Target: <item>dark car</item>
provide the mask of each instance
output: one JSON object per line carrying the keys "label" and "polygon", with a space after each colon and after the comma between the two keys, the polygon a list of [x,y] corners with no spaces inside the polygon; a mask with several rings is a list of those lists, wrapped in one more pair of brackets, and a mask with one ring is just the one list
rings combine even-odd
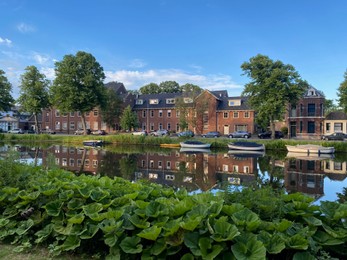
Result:
{"label": "dark car", "polygon": [[220,132],[216,131],[212,131],[208,132],[205,134],[200,135],[205,138],[216,138],[221,136]]}
{"label": "dark car", "polygon": [[50,129],[42,129],[41,132],[41,134],[56,134],[56,132]]}
{"label": "dark car", "polygon": [[337,140],[342,141],[346,138],[347,138],[346,134],[339,132],[335,133],[334,133],[327,135],[322,135],[321,138],[323,140]]}
{"label": "dark car", "polygon": [[250,133],[246,131],[237,131],[232,133],[231,133],[227,136],[230,138],[249,138],[251,137],[251,133]]}
{"label": "dark car", "polygon": [[[263,132],[258,134],[258,137],[261,139],[271,138],[272,134],[272,132],[270,131],[266,131],[268,132]],[[282,132],[280,131],[275,131],[275,137],[276,139],[283,138],[284,136]]]}
{"label": "dark car", "polygon": [[188,131],[185,131],[177,133],[177,136],[182,137],[194,137],[194,132],[190,130],[186,130]]}

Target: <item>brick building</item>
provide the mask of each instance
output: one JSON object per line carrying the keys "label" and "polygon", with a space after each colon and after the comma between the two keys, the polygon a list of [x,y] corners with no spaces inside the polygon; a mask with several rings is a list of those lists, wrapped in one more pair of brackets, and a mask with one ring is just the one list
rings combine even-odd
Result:
{"label": "brick building", "polygon": [[315,87],[310,86],[303,96],[296,105],[290,106],[288,112],[286,116],[286,120],[288,128],[288,135],[290,138],[309,139],[319,139],[323,132],[324,111],[324,107],[325,97],[323,93],[314,88]]}

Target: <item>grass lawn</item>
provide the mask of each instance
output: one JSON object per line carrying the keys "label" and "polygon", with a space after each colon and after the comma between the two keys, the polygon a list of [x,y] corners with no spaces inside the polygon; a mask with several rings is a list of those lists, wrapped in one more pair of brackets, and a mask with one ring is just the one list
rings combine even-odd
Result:
{"label": "grass lawn", "polygon": [[50,259],[69,260],[75,260],[88,259],[85,257],[80,257],[69,255],[64,255],[56,257],[51,257],[48,250],[43,248],[34,248],[27,252],[17,253],[13,251],[16,246],[4,244],[0,244],[0,259],[13,260],[46,260]]}

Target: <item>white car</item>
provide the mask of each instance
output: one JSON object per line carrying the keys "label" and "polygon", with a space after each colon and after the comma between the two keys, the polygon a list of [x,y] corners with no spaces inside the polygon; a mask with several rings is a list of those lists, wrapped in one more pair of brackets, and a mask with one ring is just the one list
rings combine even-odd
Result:
{"label": "white car", "polygon": [[19,128],[14,128],[16,129],[12,129],[8,131],[8,133],[17,134],[24,134],[23,130]]}
{"label": "white car", "polygon": [[136,131],[132,132],[132,135],[141,135],[146,136],[147,134],[148,133],[144,130],[140,130],[142,131]]}

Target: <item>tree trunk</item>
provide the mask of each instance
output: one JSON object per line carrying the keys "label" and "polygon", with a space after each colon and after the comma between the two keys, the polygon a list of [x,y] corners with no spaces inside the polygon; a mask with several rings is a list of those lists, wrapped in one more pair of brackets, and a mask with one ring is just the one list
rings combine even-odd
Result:
{"label": "tree trunk", "polygon": [[82,122],[82,126],[84,131],[84,135],[87,135],[86,123],[85,118],[85,114],[81,112]]}
{"label": "tree trunk", "polygon": [[275,139],[275,123],[273,118],[271,118],[270,121],[270,126],[272,134],[271,135],[271,139]]}
{"label": "tree trunk", "polygon": [[35,128],[35,133],[37,133],[38,134],[40,129],[39,128],[38,124],[37,113],[34,113]]}

